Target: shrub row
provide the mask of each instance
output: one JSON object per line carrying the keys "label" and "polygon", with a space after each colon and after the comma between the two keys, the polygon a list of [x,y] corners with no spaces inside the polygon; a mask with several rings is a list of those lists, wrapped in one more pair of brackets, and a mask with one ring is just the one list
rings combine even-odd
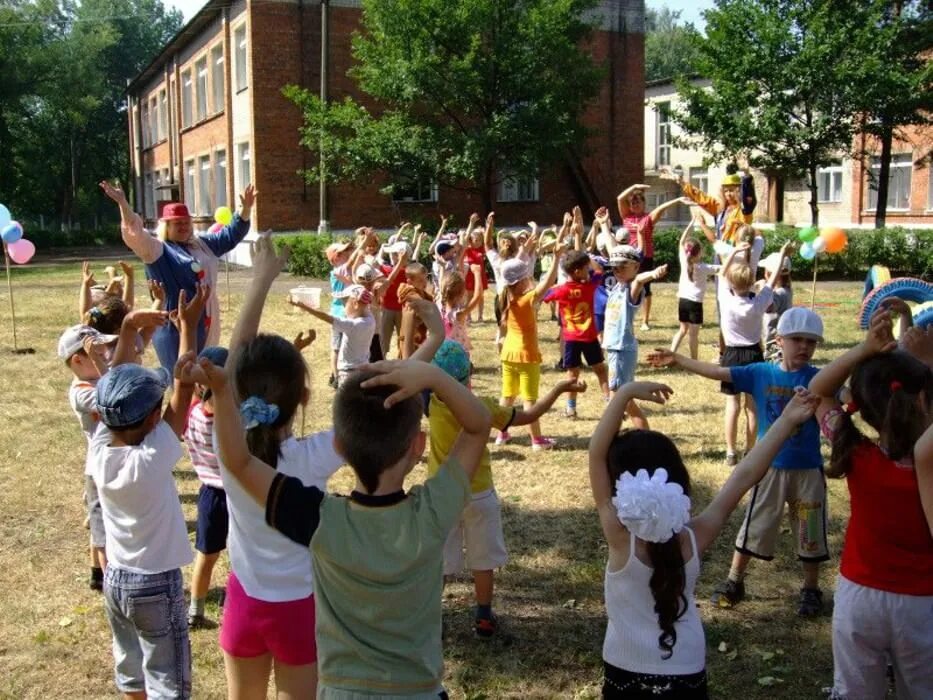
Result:
{"label": "shrub row", "polygon": [[65,247],[79,247],[103,245],[122,245],[119,224],[96,229],[89,228],[80,230],[60,231],[43,230],[36,227],[27,226],[25,230],[25,237],[35,244],[38,250]]}

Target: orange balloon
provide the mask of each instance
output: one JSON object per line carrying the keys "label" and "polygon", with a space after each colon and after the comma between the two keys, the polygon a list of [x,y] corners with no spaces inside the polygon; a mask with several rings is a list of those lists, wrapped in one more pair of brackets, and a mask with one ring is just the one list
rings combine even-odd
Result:
{"label": "orange balloon", "polygon": [[829,227],[823,229],[819,235],[826,241],[826,253],[832,254],[837,253],[843,250],[847,244],[847,234],[843,229],[836,227]]}

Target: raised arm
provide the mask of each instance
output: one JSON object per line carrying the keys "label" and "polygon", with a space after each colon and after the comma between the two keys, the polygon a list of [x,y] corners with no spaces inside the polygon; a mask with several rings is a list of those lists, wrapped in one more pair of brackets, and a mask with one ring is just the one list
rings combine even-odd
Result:
{"label": "raised arm", "polygon": [[[483,238],[484,246],[487,250],[495,249],[496,245],[494,238],[495,218],[495,212],[493,210],[487,214]],[[472,221],[472,216],[479,216],[474,214],[475,215],[471,215],[471,223]]]}
{"label": "raised arm", "polygon": [[554,252],[555,258],[554,263],[549,270],[547,275],[540,280],[534,290],[536,302],[540,300],[555,283],[560,262],[560,258],[566,250],[565,244],[559,240]]}
{"label": "raised arm", "polygon": [[334,322],[334,317],[330,314],[319,309],[315,308],[296,298],[289,294],[287,298],[288,303],[310,314],[316,318],[332,326]]}
{"label": "raised arm", "polygon": [[180,291],[176,314],[180,337],[179,348],[179,357],[174,369],[174,387],[168,406],[163,414],[163,419],[179,437],[183,436],[189,408],[193,393],[193,383],[183,376],[182,369],[188,363],[194,360],[197,354],[197,345],[198,325],[211,291],[207,284],[199,284],[194,298],[188,304],[184,290]]}
{"label": "raised arm", "polygon": [[632,299],[638,299],[646,283],[657,281],[664,278],[667,274],[668,266],[664,264],[652,270],[644,272],[638,274],[631,283],[629,292]]}
{"label": "raised arm", "polygon": [[130,312],[124,317],[115,349],[111,361],[111,366],[134,362],[136,358],[136,340],[137,334],[150,334],[156,329],[166,324],[170,319],[167,311],[135,310]]}
{"label": "raised arm", "polygon": [[119,261],[119,265],[123,273],[123,291],[122,300],[128,309],[133,309],[135,305],[135,276],[133,266],[123,261]]}
{"label": "raised arm", "polygon": [[647,360],[653,367],[678,366],[689,372],[715,381],[728,382],[732,380],[730,369],[717,364],[695,360],[662,348],[657,348],[647,355]]}
{"label": "raised arm", "polygon": [[870,357],[896,348],[896,342],[893,336],[893,324],[890,312],[880,308],[872,315],[865,339],[821,369],[811,380],[808,389],[816,395],[828,398],[834,398],[845,383],[857,364]]}
{"label": "raised arm", "polygon": [[416,295],[412,295],[408,303],[427,328],[427,335],[419,347],[410,353],[410,359],[426,362],[430,362],[445,339],[445,327],[438,308],[433,302],[421,298]]}
{"label": "raised arm", "polygon": [[265,300],[273,282],[287,263],[290,250],[286,245],[277,255],[269,235],[262,235],[250,244],[250,254],[252,263],[253,275],[246,293],[246,297],[230,339],[228,363],[238,348],[250,342],[257,335]]}
{"label": "raised arm", "polygon": [[587,386],[583,380],[566,378],[559,381],[542,397],[528,409],[516,409],[514,418],[511,426],[521,426],[530,424],[540,419],[553,405],[561,395],[568,392],[581,393],[586,392]]}
{"label": "raised arm", "polygon": [[656,224],[666,210],[678,204],[684,204],[687,206],[691,206],[694,202],[686,197],[680,197],[668,201],[661,204],[651,211],[649,215],[651,219]]}
{"label": "raised arm", "polygon": [[922,508],[925,515],[931,536],[933,536],[933,424],[926,430],[916,444],[914,450],[914,460]]}
{"label": "raised arm", "polygon": [[[793,243],[790,241],[785,242],[780,250],[780,258],[774,268],[770,273],[765,284],[773,289],[782,271],[784,262],[788,255],[793,250]],[[751,264],[752,260],[749,260],[749,264]],[[749,251],[749,255],[751,256],[751,251]]]}
{"label": "raised arm", "polygon": [[82,280],[79,292],[79,298],[78,302],[79,312],[78,317],[82,324],[85,315],[93,305],[92,302],[92,288],[96,282],[93,274],[90,270],[90,262],[85,260],[82,264]]}
{"label": "raised arm", "polygon": [[649,186],[645,184],[634,184],[622,191],[617,197],[617,206],[621,220],[623,220],[630,215],[631,211],[628,205],[628,198],[637,191],[641,191],[643,192],[649,188]]}
{"label": "raised arm", "polygon": [[121,235],[125,244],[146,264],[154,263],[162,254],[163,250],[163,242],[144,232],[142,218],[134,212],[130,206],[122,189],[106,181],[101,181],[100,186],[105,194],[119,206],[121,217]]}

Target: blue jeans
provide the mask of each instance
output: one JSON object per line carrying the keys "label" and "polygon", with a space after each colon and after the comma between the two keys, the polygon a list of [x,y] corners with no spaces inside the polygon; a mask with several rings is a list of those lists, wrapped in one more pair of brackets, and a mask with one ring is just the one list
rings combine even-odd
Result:
{"label": "blue jeans", "polygon": [[618,350],[606,350],[607,356],[609,383],[609,387],[611,391],[617,391],[625,384],[634,381],[634,377],[638,358],[638,350],[636,346],[634,349]]}
{"label": "blue jeans", "polygon": [[149,700],[191,697],[191,656],[181,571],[177,569],[157,574],[138,574],[111,565],[106,568],[104,583],[104,599],[105,609],[112,632],[116,685],[121,692],[146,692]]}

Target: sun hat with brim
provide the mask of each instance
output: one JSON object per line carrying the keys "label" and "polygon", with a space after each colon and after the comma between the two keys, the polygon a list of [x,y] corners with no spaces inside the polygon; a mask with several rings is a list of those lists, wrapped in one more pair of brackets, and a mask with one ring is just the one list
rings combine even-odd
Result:
{"label": "sun hat with brim", "polygon": [[368,304],[372,302],[372,293],[360,284],[354,284],[346,287],[346,288],[339,292],[334,293],[334,298],[339,298],[343,299],[352,298],[364,304]]}
{"label": "sun hat with brim", "polygon": [[776,331],[778,336],[785,337],[804,337],[816,339],[819,343],[823,341],[823,322],[818,314],[804,307],[792,307],[783,313],[779,318]]}
{"label": "sun hat with brim", "polygon": [[621,245],[613,249],[609,258],[609,267],[616,267],[627,263],[635,262],[640,264],[643,258],[642,254],[635,247],[628,245]]}
{"label": "sun hat with brim", "polygon": [[724,186],[741,186],[741,176],[736,173],[724,175],[721,185]]}
{"label": "sun hat with brim", "polygon": [[68,328],[61,336],[58,343],[58,355],[60,359],[67,360],[76,353],[84,348],[84,344],[87,338],[93,338],[94,345],[107,345],[117,340],[119,336],[103,334],[89,326],[80,324]]}
{"label": "sun hat with brim", "polygon": [[372,282],[381,274],[372,266],[367,263],[362,263],[354,270],[354,280],[360,283],[365,282]]}
{"label": "sun hat with brim", "polygon": [[460,383],[468,382],[471,372],[470,359],[463,346],[459,343],[446,338],[436,352],[432,362],[450,376]]}
{"label": "sun hat with brim", "polygon": [[391,254],[399,254],[406,253],[411,254],[411,247],[409,243],[403,240],[399,240],[383,247],[385,252]]}
{"label": "sun hat with brim", "polygon": [[[781,258],[781,254],[775,251],[759,261],[759,266],[769,272],[774,271],[780,262]],[[782,267],[784,272],[790,272],[792,268],[791,259],[785,256]]]}
{"label": "sun hat with brim", "polygon": [[530,267],[525,261],[517,258],[511,258],[503,263],[501,269],[502,278],[507,286],[511,286],[530,276],[531,272]]}
{"label": "sun hat with brim", "polygon": [[329,245],[325,250],[325,256],[332,265],[336,261],[337,256],[348,250],[352,246],[348,240],[343,242],[336,242]]}
{"label": "sun hat with brim", "polygon": [[190,219],[191,217],[189,210],[186,204],[173,202],[165,204],[161,214],[160,219],[164,221]]}
{"label": "sun hat with brim", "polygon": [[132,362],[115,366],[99,380],[96,388],[97,402],[97,410],[101,420],[108,427],[117,429],[137,424],[147,417],[161,402],[165,391],[171,382],[171,375],[166,368],[148,369]]}

